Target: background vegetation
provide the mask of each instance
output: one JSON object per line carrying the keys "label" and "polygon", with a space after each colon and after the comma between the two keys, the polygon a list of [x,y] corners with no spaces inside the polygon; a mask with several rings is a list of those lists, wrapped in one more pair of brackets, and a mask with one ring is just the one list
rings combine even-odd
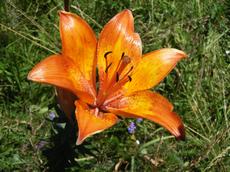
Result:
{"label": "background vegetation", "polygon": [[178,142],[164,129],[153,123],[145,120],[137,124],[137,128],[133,136],[127,132],[127,124],[132,120],[126,119],[114,127],[106,131],[88,139],[84,145],[72,150],[56,144],[66,145],[64,137],[69,138],[68,129],[63,129],[64,123],[52,122],[48,119],[50,112],[54,112],[54,92],[52,87],[29,82],[26,78],[28,72],[38,61],[51,54],[60,52],[60,40],[58,28],[58,10],[63,9],[63,1],[57,0],[0,0],[0,7],[0,152],[0,171],[37,171],[62,170],[73,171],[77,170],[84,171],[111,171],[115,170],[126,171],[230,171],[230,118],[229,103],[230,77],[229,73],[230,51],[230,17],[229,13],[230,3],[226,0],[183,0],[179,1],[173,0],[121,0],[117,1],[111,0],[74,0],[71,7],[71,11],[83,17],[93,28],[98,35],[103,26],[110,18],[123,9],[128,8],[132,10],[135,18],[135,29],[141,36],[143,44],[143,51],[147,52],[164,47],[174,47],[188,52],[189,58],[179,63],[176,69],[158,86],[154,89],[166,96],[174,104],[176,112],[181,115],[186,127],[187,139],[183,142]]}

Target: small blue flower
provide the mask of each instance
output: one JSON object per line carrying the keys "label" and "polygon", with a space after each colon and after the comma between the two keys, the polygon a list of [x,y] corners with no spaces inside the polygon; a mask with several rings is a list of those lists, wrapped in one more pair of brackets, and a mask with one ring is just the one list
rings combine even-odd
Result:
{"label": "small blue flower", "polygon": [[52,122],[56,116],[54,112],[50,112],[48,117]]}
{"label": "small blue flower", "polygon": [[142,118],[138,118],[135,120],[139,123],[143,121],[143,119]]}
{"label": "small blue flower", "polygon": [[48,143],[47,141],[42,140],[40,141],[36,144],[36,148],[40,150],[41,149],[45,147]]}
{"label": "small blue flower", "polygon": [[134,122],[130,122],[129,126],[128,127],[128,131],[131,135],[132,134],[135,132],[136,127]]}

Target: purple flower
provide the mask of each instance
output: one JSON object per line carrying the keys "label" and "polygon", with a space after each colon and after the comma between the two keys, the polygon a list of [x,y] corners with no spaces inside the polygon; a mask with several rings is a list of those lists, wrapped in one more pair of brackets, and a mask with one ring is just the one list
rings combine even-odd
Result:
{"label": "purple flower", "polygon": [[134,122],[130,122],[129,126],[128,127],[128,131],[131,135],[132,134],[135,132],[136,127]]}
{"label": "purple flower", "polygon": [[40,141],[36,144],[36,149],[41,149],[45,147],[48,143],[47,141],[42,140]]}
{"label": "purple flower", "polygon": [[143,121],[143,119],[142,118],[138,118],[135,120],[139,123]]}
{"label": "purple flower", "polygon": [[56,116],[54,112],[50,112],[48,117],[51,121],[54,120],[55,116]]}

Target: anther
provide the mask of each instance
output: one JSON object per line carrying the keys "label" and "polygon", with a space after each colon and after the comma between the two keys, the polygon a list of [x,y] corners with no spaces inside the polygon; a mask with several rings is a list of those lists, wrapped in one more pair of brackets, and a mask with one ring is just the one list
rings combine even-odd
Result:
{"label": "anther", "polygon": [[134,70],[133,69],[133,66],[131,66],[130,71]]}
{"label": "anther", "polygon": [[122,60],[125,54],[123,51],[121,58]]}
{"label": "anther", "polygon": [[128,74],[133,70],[133,66],[131,66],[131,67],[127,73]]}
{"label": "anther", "polygon": [[109,51],[105,53],[104,56],[106,63],[106,67],[105,72],[107,73],[109,68],[110,68],[112,64],[111,62],[108,66],[108,63],[107,56],[113,52],[111,51]]}
{"label": "anther", "polygon": [[113,51],[109,51],[104,54],[104,58],[107,59],[107,55],[111,54],[112,52]]}
{"label": "anther", "polygon": [[132,80],[131,76],[129,76],[128,74],[128,78],[131,83]]}
{"label": "anther", "polygon": [[124,80],[123,79],[128,77],[128,78],[131,83],[132,79],[130,75],[129,75],[133,69],[133,66],[130,66],[132,67],[128,70],[130,71],[126,71],[128,72],[120,79],[119,77],[120,80]]}
{"label": "anther", "polygon": [[116,82],[120,81],[119,80],[119,75],[117,71],[116,76]]}
{"label": "anther", "polygon": [[111,63],[106,67],[105,72],[106,73],[107,73],[109,68],[111,67],[112,63]]}

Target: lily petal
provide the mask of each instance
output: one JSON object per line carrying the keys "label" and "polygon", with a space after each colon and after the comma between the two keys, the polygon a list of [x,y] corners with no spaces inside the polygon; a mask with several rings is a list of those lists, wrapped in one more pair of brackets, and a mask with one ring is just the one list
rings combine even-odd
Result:
{"label": "lily petal", "polygon": [[93,31],[89,25],[80,17],[72,13],[62,11],[58,14],[60,14],[60,31],[62,43],[62,54],[66,57],[71,58],[72,60],[78,67],[85,78],[90,84],[94,86],[95,90],[96,90],[95,82],[96,74],[96,50],[97,40],[95,35]]}
{"label": "lily petal", "polygon": [[115,114],[110,113],[106,113],[98,112],[100,114],[97,114],[97,111],[93,110],[90,110],[87,104],[85,104],[79,101],[76,101],[75,104],[77,108],[75,113],[78,125],[78,134],[77,145],[81,144],[86,138],[102,131],[112,126],[117,123],[118,119]]}
{"label": "lily petal", "polygon": [[76,91],[70,76],[70,68],[73,68],[73,64],[67,59],[61,57],[63,56],[57,55],[53,55],[46,58],[39,63],[30,71],[28,75],[28,79],[33,81],[38,82],[50,84],[58,86],[69,90],[73,92],[77,92]]}
{"label": "lily petal", "polygon": [[[132,80],[131,82],[127,82],[125,86],[124,87],[126,91],[126,95],[136,91],[144,90],[152,88],[165,78],[172,69],[176,66],[177,62],[183,58],[187,57],[187,55],[182,51],[176,49],[170,48],[162,48],[164,49],[157,50],[144,55],[142,59],[139,64],[138,64],[134,70],[132,75],[131,76]],[[143,78],[145,77],[144,82],[143,84]]]}
{"label": "lily petal", "polygon": [[[130,57],[132,65],[141,59],[142,53],[142,47],[141,40],[138,34],[134,32],[134,20],[131,11],[127,10],[123,10],[123,11],[119,13],[110,20],[104,27],[100,34],[98,45],[97,53],[98,61],[99,76],[102,84],[104,82],[108,83],[114,75],[116,69],[118,64],[121,59],[123,52],[126,56]],[[107,78],[105,81],[103,74],[108,66],[110,63],[111,65],[109,69]],[[104,56],[107,52],[111,52],[111,53],[107,55],[107,66],[106,64],[106,60]]]}
{"label": "lily petal", "polygon": [[74,101],[75,102],[77,98],[72,92],[71,92],[65,89],[64,89],[57,87],[56,86],[57,100],[57,101],[63,111],[64,111],[65,115],[67,115],[68,119],[71,120],[72,118],[72,114],[74,113],[75,109]]}
{"label": "lily petal", "polygon": [[53,55],[46,58],[39,63],[30,71],[28,75],[28,79],[37,82],[49,84],[66,89],[70,91],[76,95],[84,101],[90,103],[94,102],[95,96],[94,90],[87,81],[82,75],[78,68],[77,67],[71,60],[60,55]]}
{"label": "lily petal", "polygon": [[154,93],[150,91],[140,91],[128,96],[124,97],[112,102],[106,106],[106,110],[110,111],[111,112],[125,117],[144,118],[155,122],[161,125],[171,132],[176,138],[180,139],[184,139],[185,137],[185,133],[183,124],[180,118],[176,113],[172,112],[173,108],[172,104],[165,98],[159,94],[158,93]]}

